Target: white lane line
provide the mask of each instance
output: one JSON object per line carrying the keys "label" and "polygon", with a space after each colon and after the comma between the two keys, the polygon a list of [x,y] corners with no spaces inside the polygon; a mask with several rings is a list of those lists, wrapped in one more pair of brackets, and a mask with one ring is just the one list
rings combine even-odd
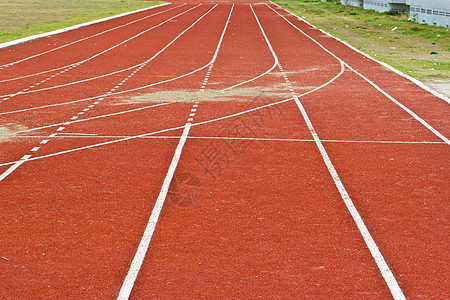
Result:
{"label": "white lane line", "polygon": [[278,59],[275,54],[271,46],[263,29],[262,28],[260,23],[255,14],[254,16],[259,27],[262,33],[266,43],[267,44],[274,59],[274,63],[271,68],[270,68],[261,74],[248,80],[239,83],[229,87],[221,90],[223,92],[224,92],[242,85],[249,83],[258,79],[266,75],[272,71],[278,64]]}
{"label": "white lane line", "polygon": [[[391,293],[394,299],[406,299],[398,283],[386,262],[378,247],[372,237],[344,186],[321,141],[307,113],[299,99],[295,94],[294,96],[294,100],[301,113],[303,118],[306,123],[325,164],[345,204],[362,236],[370,252],[378,267],[381,274],[390,290]],[[286,79],[286,83],[292,88],[291,84]],[[344,63],[340,59],[341,64]]]}
{"label": "white lane line", "polygon": [[[166,23],[170,20],[178,17],[202,5],[203,4],[198,4],[198,5],[189,9],[154,26],[150,28],[140,32],[140,33],[129,38],[109,48],[94,55],[75,64],[71,65],[71,67],[67,68],[59,73],[45,79],[40,82],[44,82],[52,78],[53,78],[57,75],[62,74],[73,68],[91,60],[124,44],[136,38],[141,35],[146,33],[156,28],[161,26]],[[26,92],[21,91],[15,95],[22,93],[26,94],[31,93],[38,92],[70,85],[88,81],[108,76],[112,75],[110,74],[121,72],[122,70],[108,74],[87,79],[71,83],[64,84],[53,87],[44,88],[39,90],[34,90]],[[149,60],[143,63],[136,65],[136,66],[145,64],[152,60],[162,52],[162,50]],[[2,95],[1,97],[12,97],[14,96],[8,95]],[[110,95],[113,92],[109,92]],[[25,78],[24,76],[20,78]]]}
{"label": "white lane line", "polygon": [[[121,288],[117,300],[123,300],[128,299],[130,295],[144,259],[154,232],[172,180],[175,171],[177,166],[185,143],[192,125],[191,122],[195,113],[191,113],[184,127],[183,131],[167,173],[158,197],[153,209],[137,251],[132,262]],[[224,35],[230,19],[234,7],[234,3],[231,8],[228,20],[225,24],[223,32],[218,44],[216,51],[218,53],[221,43],[223,35]],[[198,100],[192,105],[198,105]],[[212,68],[212,63],[209,69],[210,71]],[[214,62],[216,55],[215,56],[212,61]],[[203,85],[201,89],[204,89]]]}
{"label": "white lane line", "polygon": [[[0,45],[0,49],[12,46],[29,41],[43,37],[47,37],[53,35],[77,29],[94,24],[107,21],[129,15],[148,10],[154,9],[165,5],[169,5],[171,3],[164,3],[159,5],[124,13],[88,22],[76,25],[45,33],[31,36],[17,40],[1,44]],[[159,14],[163,13],[181,6],[177,6],[170,9],[133,21],[123,25],[118,26],[82,39],[69,43],[65,45],[54,48],[20,60],[11,62],[0,66],[0,68],[3,68],[14,65],[21,62],[46,54],[65,47],[105,33],[134,23],[153,16]]]}
{"label": "white lane line", "polygon": [[312,41],[318,45],[327,52],[334,56],[334,57],[340,61],[351,70],[367,82],[374,87],[391,101],[396,104],[425,127],[442,140],[450,146],[450,140],[433,127],[404,105],[380,88],[374,83],[364,76],[351,67],[350,65],[339,58],[327,49],[321,44],[302,30],[296,26],[285,17],[273,8],[266,4],[266,6],[276,13],[294,28]]}
{"label": "white lane line", "polygon": [[[123,138],[117,140],[94,144],[78,148],[75,148],[54,153],[33,158],[29,159],[31,161],[48,158],[61,155],[84,150],[108,145],[116,143],[123,142],[148,136],[155,135],[161,133],[182,129],[184,126],[177,126],[179,127],[174,127],[157,131],[151,132],[129,137]],[[192,124],[192,126],[198,126],[220,121],[240,116],[249,113],[263,109],[273,106],[282,104],[293,100],[295,98],[291,97],[291,98],[286,99],[275,102],[257,107],[240,112],[204,121]],[[341,71],[331,79],[327,82],[318,87],[297,96],[298,98],[303,97],[308,95],[327,86],[342,75],[345,69],[342,64]],[[12,165],[18,161],[3,163],[0,166]]]}
{"label": "white lane line", "polygon": [[433,127],[420,117],[404,105],[390,95],[373,82],[363,75],[351,67],[346,63],[345,64],[346,66],[362,78],[380,92],[390,100],[400,107],[411,116],[438,137],[442,140],[447,144],[450,145],[450,140]]}
{"label": "white lane line", "polygon": [[[353,143],[393,144],[417,145],[421,144],[434,145],[446,145],[446,143],[441,141],[408,141],[386,140],[348,140],[326,139],[321,139],[321,143]],[[212,136],[188,136],[188,139],[197,139],[240,140],[263,141],[290,142],[314,142],[314,139],[305,139],[283,138],[264,138],[242,137],[213,136]],[[128,138],[133,136],[127,135],[103,135],[83,133],[74,133],[61,133],[57,136],[60,138],[95,139],[113,139]],[[178,139],[181,137],[177,135],[166,136],[162,135],[158,136],[145,136],[139,138],[146,139]],[[21,135],[14,138],[31,139],[37,139],[46,137],[47,136],[33,135]]]}
{"label": "white lane line", "polygon": [[358,228],[385,281],[389,288],[394,299],[405,299],[405,297],[395,278],[381,253],[366,226],[359,213],[354,205],[343,184],[326,151],[311,122],[303,106],[297,97],[293,98],[298,107],[318,148],[330,174],[346,206]]}
{"label": "white lane line", "polygon": [[77,133],[72,132],[68,133],[60,133],[59,137],[73,136],[80,137],[78,136],[87,137],[93,137],[97,138],[98,137],[102,137],[97,134],[81,133]]}
{"label": "white lane line", "polygon": [[155,204],[145,230],[137,251],[127,274],[117,298],[119,300],[123,300],[128,299],[131,292],[147,251],[160,214],[165,201],[168,190],[172,179],[180,158],[188,134],[191,127],[191,123],[186,123],[183,132],[176,149],[158,197]]}
{"label": "white lane line", "polygon": [[63,125],[68,125],[76,123],[84,122],[104,118],[117,116],[130,113],[144,110],[156,107],[168,105],[173,104],[171,103],[159,103],[157,104],[143,107],[119,112],[102,115],[71,121],[53,124],[51,124],[39,127],[27,129],[25,130],[14,132],[14,134],[16,134],[34,131],[49,128],[58,126]]}
{"label": "white lane line", "polygon": [[28,160],[31,156],[32,155],[26,155],[22,157],[21,160],[20,160],[16,162],[4,172],[5,173],[0,174],[0,182],[3,180],[15,170],[21,165]]}

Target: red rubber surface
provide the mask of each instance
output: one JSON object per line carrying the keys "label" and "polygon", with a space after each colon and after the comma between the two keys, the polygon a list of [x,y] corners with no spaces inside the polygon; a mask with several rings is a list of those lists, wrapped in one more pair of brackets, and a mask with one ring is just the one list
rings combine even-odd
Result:
{"label": "red rubber surface", "polygon": [[[449,144],[339,61],[343,60],[430,125],[444,137],[449,137],[449,104],[268,2],[270,6],[336,56],[330,54],[279,16],[266,5],[236,0],[228,25],[232,1],[176,3],[0,50],[0,65],[8,64],[103,31],[146,17],[134,23],[60,49],[0,69],[0,139],[0,237],[0,299],[116,299],[139,244],[195,101],[199,102],[157,225],[131,294],[131,299],[176,298],[348,298],[391,299],[391,292],[342,199],[293,96],[297,95],[346,189],[406,298],[449,298],[448,245]],[[120,43],[179,14],[183,14],[115,48]],[[276,66],[264,32],[283,70]],[[150,85],[156,85],[121,94],[115,93]],[[29,159],[10,171],[27,154]],[[250,6],[254,9],[264,33],[259,27]],[[32,74],[61,67],[61,69],[38,75]],[[248,81],[222,94],[223,89]],[[90,60],[68,69],[70,65],[86,59]],[[87,78],[95,79],[76,84],[69,84]],[[218,56],[213,56],[221,40]],[[89,58],[114,46],[104,54]],[[94,78],[129,68],[116,74]],[[157,55],[139,69],[139,65]]]}

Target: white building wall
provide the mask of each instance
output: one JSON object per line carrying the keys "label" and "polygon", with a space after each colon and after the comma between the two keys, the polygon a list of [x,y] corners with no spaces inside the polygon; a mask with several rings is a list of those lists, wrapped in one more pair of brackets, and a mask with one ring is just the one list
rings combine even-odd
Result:
{"label": "white building wall", "polygon": [[363,0],[341,0],[341,4],[344,5],[348,5],[357,7],[361,7],[362,9],[363,5]]}
{"label": "white building wall", "polygon": [[450,0],[341,0],[341,4],[362,7],[365,9],[372,9],[379,12],[394,11],[401,13],[409,14],[412,21],[425,24],[441,26],[450,28]]}
{"label": "white building wall", "polygon": [[390,11],[389,10],[387,1],[377,0],[365,0],[363,4],[363,8],[366,9],[370,9],[380,12]]}
{"label": "white building wall", "polygon": [[450,28],[450,0],[406,0],[410,6],[410,16],[411,20],[419,23],[433,25],[441,26],[445,27]]}

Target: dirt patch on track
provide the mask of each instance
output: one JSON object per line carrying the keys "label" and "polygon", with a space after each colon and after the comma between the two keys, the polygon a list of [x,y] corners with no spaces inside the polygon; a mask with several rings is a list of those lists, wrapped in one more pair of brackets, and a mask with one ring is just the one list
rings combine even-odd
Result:
{"label": "dirt patch on track", "polygon": [[15,137],[16,136],[15,132],[28,129],[26,127],[22,125],[12,124],[8,124],[5,126],[0,126],[0,143],[3,142],[7,141]]}
{"label": "dirt patch on track", "polygon": [[[262,94],[263,93],[267,95],[267,96],[290,97],[290,93],[286,85],[282,84],[277,84],[270,87],[259,87],[237,88],[223,92],[220,90],[207,89],[202,91],[198,90],[188,90],[184,89],[170,91],[160,90],[150,93],[143,94],[131,97],[125,97],[118,99],[117,104],[130,104],[154,102],[186,102],[186,103],[198,101],[249,101]],[[298,90],[310,90],[316,87],[306,86],[308,87],[295,88]]]}

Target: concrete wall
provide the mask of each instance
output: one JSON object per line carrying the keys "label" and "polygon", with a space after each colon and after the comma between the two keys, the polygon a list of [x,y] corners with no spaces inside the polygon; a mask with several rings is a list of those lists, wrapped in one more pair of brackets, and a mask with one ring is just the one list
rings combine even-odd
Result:
{"label": "concrete wall", "polygon": [[410,16],[411,20],[420,23],[432,25],[442,26],[450,29],[450,0],[407,0],[410,7]]}
{"label": "concrete wall", "polygon": [[370,9],[374,10],[378,12],[382,12],[389,11],[388,2],[389,1],[383,0],[364,0],[363,7],[365,9]]}
{"label": "concrete wall", "polygon": [[348,5],[357,7],[361,7],[362,9],[363,5],[363,0],[341,0],[341,4],[344,5]]}
{"label": "concrete wall", "polygon": [[379,12],[393,11],[405,14],[409,14],[410,18],[412,21],[425,24],[441,26],[450,28],[450,0],[341,0],[341,4],[359,7],[363,7],[365,9],[372,9]]}

